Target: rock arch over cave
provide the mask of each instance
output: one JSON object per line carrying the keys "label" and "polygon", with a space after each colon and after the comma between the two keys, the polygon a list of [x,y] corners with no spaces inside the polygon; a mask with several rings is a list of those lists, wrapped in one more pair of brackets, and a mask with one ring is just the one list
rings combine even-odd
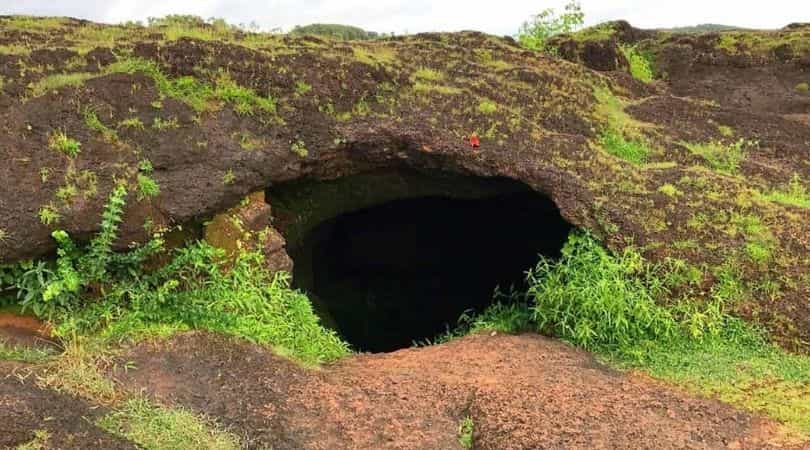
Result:
{"label": "rock arch over cave", "polygon": [[335,329],[359,351],[389,351],[409,346],[414,342],[433,337],[454,325],[461,314],[470,309],[479,311],[491,304],[495,288],[523,287],[525,271],[537,263],[538,255],[557,257],[572,226],[561,217],[559,209],[549,198],[514,180],[456,175],[444,172],[399,169],[360,174],[329,181],[300,180],[268,188],[267,197],[273,208],[276,227],[286,236],[288,252],[294,261],[294,286],[307,291],[324,323]]}

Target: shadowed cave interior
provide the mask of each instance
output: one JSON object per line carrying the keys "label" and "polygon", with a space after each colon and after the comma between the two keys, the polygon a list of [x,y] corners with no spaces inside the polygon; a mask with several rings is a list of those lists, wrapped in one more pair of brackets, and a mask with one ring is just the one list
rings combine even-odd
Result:
{"label": "shadowed cave interior", "polygon": [[410,346],[416,341],[432,338],[455,326],[460,315],[470,309],[480,311],[493,302],[495,287],[507,292],[510,287],[525,289],[525,272],[537,263],[539,255],[557,258],[571,228],[551,200],[512,180],[449,176],[445,174],[437,188],[425,188],[430,182],[410,190],[424,175],[399,174],[403,189],[400,196],[393,192],[370,201],[365,193],[358,196],[350,183],[338,182],[315,188],[310,184],[291,185],[268,191],[277,217],[295,217],[283,208],[292,198],[315,209],[327,198],[340,198],[342,193],[356,200],[341,203],[342,212],[315,216],[308,226],[295,228],[281,219],[277,225],[288,237],[288,251],[295,263],[294,286],[307,292],[324,324],[335,329],[358,351],[385,352]]}

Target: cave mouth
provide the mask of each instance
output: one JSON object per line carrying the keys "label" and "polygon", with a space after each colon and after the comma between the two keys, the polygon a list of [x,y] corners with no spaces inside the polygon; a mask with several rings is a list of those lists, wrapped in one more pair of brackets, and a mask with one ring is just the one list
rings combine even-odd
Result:
{"label": "cave mouth", "polygon": [[[455,326],[460,315],[468,310],[481,311],[492,303],[495,287],[525,289],[525,272],[537,263],[539,255],[557,258],[571,228],[550,199],[512,180],[493,179],[493,189],[479,192],[477,198],[442,194],[396,199],[342,213],[314,225],[295,242],[288,242],[288,251],[294,262],[294,286],[307,292],[324,325],[334,329],[358,351],[386,352],[411,346],[415,342],[432,338]],[[488,183],[487,179],[478,178],[475,183]],[[464,182],[456,186],[464,192]]]}

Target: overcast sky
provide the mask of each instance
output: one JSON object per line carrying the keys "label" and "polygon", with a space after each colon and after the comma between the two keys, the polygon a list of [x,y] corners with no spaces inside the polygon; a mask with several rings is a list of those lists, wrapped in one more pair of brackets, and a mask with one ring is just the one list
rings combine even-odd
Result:
{"label": "overcast sky", "polygon": [[[297,24],[320,23],[339,23],[356,25],[371,31],[405,33],[403,32],[478,30],[501,35],[515,33],[520,23],[530,15],[548,7],[562,8],[564,0],[287,0],[0,0],[0,14],[21,14],[69,16],[111,23],[176,13],[225,18],[229,23],[249,23],[254,21],[266,29],[279,27],[286,31]],[[582,0],[587,25],[615,19],[624,19],[641,28],[666,27],[713,23],[755,28],[779,28],[791,22],[810,22],[810,0],[772,0],[768,1],[708,0],[653,1],[648,0]]]}

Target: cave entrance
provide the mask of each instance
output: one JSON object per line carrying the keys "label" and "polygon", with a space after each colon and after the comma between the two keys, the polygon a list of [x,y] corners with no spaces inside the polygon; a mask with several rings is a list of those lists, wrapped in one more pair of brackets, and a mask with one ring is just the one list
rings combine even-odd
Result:
{"label": "cave entrance", "polygon": [[[535,265],[539,255],[557,258],[571,228],[550,199],[513,180],[398,172],[394,175],[379,174],[362,176],[360,180],[340,180],[326,183],[296,182],[268,190],[268,197],[273,205],[278,227],[288,239],[288,251],[295,263],[294,286],[307,292],[324,324],[335,329],[355,348],[362,351],[383,352],[411,346],[413,342],[431,338],[454,326],[459,316],[469,309],[480,311],[493,302],[494,289],[524,288],[526,270]],[[382,195],[369,192],[390,191]],[[390,184],[375,184],[383,179]]]}

